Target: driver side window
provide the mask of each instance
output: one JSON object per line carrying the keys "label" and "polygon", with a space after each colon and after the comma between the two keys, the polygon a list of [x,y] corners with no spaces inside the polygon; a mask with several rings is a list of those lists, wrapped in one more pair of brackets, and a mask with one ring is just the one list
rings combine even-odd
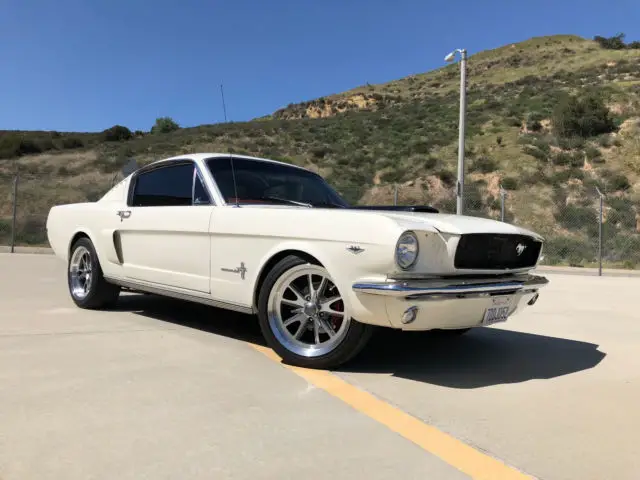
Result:
{"label": "driver side window", "polygon": [[172,165],[162,166],[140,174],[136,177],[131,202],[131,206],[143,207],[148,206],[186,206],[206,204],[212,204],[205,187],[197,175],[194,163],[180,163]]}

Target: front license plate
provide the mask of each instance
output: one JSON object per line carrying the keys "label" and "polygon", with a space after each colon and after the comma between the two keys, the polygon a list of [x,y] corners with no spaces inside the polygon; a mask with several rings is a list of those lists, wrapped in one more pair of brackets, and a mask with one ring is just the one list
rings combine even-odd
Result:
{"label": "front license plate", "polygon": [[493,306],[486,309],[481,324],[485,326],[506,321],[508,318],[511,307],[512,296],[498,296],[493,298],[492,296]]}

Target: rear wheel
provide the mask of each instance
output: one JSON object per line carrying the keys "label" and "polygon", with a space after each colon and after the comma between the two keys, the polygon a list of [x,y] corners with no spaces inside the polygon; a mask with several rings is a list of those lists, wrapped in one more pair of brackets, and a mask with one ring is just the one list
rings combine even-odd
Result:
{"label": "rear wheel", "polygon": [[353,320],[341,294],[326,269],[319,265],[312,264],[297,256],[293,255],[285,258],[276,264],[267,276],[259,292],[258,313],[261,330],[269,346],[288,364],[310,368],[333,368],[350,360],[362,350],[370,338],[373,327]]}
{"label": "rear wheel", "polygon": [[82,237],[75,242],[70,251],[67,274],[69,291],[72,299],[77,306],[88,309],[94,309],[107,308],[115,305],[119,296],[120,290],[118,286],[109,283],[105,280],[96,251],[91,241],[86,237]]}

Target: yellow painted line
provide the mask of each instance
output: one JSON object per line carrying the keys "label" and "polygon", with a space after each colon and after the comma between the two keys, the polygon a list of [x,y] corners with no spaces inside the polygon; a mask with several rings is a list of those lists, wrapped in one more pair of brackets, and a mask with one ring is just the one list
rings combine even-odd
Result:
{"label": "yellow painted line", "polygon": [[466,474],[475,479],[484,480],[532,480],[533,478],[478,450],[397,408],[354,386],[327,371],[301,368],[282,363],[280,358],[272,349],[251,343],[252,347],[302,377],[315,386],[322,389],[362,413],[375,420]]}

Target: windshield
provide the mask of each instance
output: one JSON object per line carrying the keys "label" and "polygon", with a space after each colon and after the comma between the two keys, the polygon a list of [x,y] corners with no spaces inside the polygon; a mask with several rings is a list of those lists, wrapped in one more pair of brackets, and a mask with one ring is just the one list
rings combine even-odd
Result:
{"label": "windshield", "polygon": [[267,203],[274,204],[285,204],[333,208],[338,207],[347,209],[348,205],[328,184],[322,177],[314,173],[291,166],[281,164],[243,158],[233,156],[233,172],[230,157],[206,159],[206,164],[227,203],[236,203],[233,179],[235,173],[238,203],[245,204]]}

